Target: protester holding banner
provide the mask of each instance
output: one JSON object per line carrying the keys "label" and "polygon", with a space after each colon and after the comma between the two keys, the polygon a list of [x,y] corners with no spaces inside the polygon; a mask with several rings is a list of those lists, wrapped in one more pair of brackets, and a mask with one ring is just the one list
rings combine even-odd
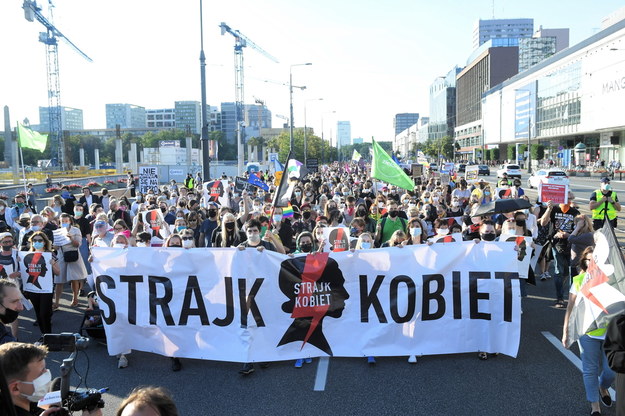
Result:
{"label": "protester holding banner", "polygon": [[60,269],[56,255],[53,250],[51,242],[45,233],[38,231],[30,236],[29,240],[31,253],[51,253],[50,261],[51,271],[46,266],[46,260],[43,256],[38,259],[23,258],[25,268],[27,267],[24,274],[24,295],[33,305],[35,312],[37,323],[42,335],[52,333],[53,295],[53,275],[60,275]]}
{"label": "protester holding banner", "polygon": [[574,194],[569,192],[567,204],[561,204],[554,206],[549,200],[547,204],[547,209],[540,221],[543,226],[551,222],[554,227],[554,233],[552,236],[552,252],[555,264],[555,270],[554,283],[556,291],[556,302],[555,307],[561,309],[565,308],[564,297],[564,293],[565,279],[569,276],[570,258],[570,250],[568,237],[573,230],[575,217],[580,215],[579,211],[570,205],[574,199]]}
{"label": "protester holding banner", "polygon": [[237,247],[246,240],[245,232],[239,231],[235,215],[227,211],[224,215],[221,223],[221,227],[214,230],[213,235],[216,236],[212,247]]}
{"label": "protester holding banner", "polygon": [[[591,405],[591,416],[601,415],[599,400],[607,407],[612,406],[612,400],[608,390],[615,379],[615,373],[609,366],[603,347],[606,331],[606,325],[588,332],[579,338],[578,343],[580,349],[583,371],[583,377],[586,396]],[[582,287],[591,262],[594,262],[593,255],[593,247],[587,247],[581,254],[579,266],[582,271],[579,275],[575,276],[570,289],[567,309],[564,320],[562,341],[563,347],[568,348],[568,340],[569,320],[578,295]]]}
{"label": "protester holding banner", "polygon": [[71,306],[73,307],[77,306],[79,301],[78,297],[83,281],[87,275],[87,271],[81,258],[79,248],[82,241],[82,235],[79,228],[74,226],[73,217],[65,213],[61,215],[61,225],[65,231],[63,231],[68,243],[56,248],[60,250],[59,260],[60,274],[55,277],[55,301],[53,306],[58,308],[65,283],[70,282],[73,296]]}
{"label": "protester holding banner", "polygon": [[399,217],[398,205],[396,201],[392,199],[389,199],[386,206],[388,212],[388,216],[382,218],[377,225],[376,232],[376,242],[378,246],[381,246],[389,240],[395,231],[400,230],[405,234],[407,231],[407,220]]}

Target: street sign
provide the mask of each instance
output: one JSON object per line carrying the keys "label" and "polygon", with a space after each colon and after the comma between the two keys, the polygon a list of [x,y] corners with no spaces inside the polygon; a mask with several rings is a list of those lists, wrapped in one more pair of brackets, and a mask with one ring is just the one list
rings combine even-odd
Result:
{"label": "street sign", "polygon": [[563,152],[558,152],[557,154],[557,158],[562,159],[563,157]]}

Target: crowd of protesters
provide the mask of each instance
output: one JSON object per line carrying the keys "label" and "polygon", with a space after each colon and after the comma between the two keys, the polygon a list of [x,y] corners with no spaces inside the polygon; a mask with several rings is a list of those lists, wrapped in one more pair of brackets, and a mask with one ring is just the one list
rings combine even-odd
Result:
{"label": "crowd of protesters", "polygon": [[[324,227],[344,227],[350,239],[350,250],[356,250],[458,241],[497,241],[502,235],[530,237],[539,249],[534,255],[539,257],[536,276],[542,280],[554,278],[555,308],[565,308],[565,290],[571,279],[586,270],[585,256],[592,245],[593,222],[576,208],[574,194],[569,192],[567,204],[530,201],[518,179],[503,178],[495,182],[480,179],[468,184],[464,178],[435,173],[414,179],[415,188],[407,190],[368,177],[368,168],[361,164],[340,165],[336,163],[302,178],[292,187],[288,207],[272,205],[278,185],[270,172],[257,173],[266,190],[256,186],[238,190],[232,178],[222,177],[223,192],[217,197],[211,196],[201,179],[189,175],[182,185],[174,181],[142,194],[129,184],[124,195],[113,198],[105,188],[97,196],[87,187],[78,199],[65,187],[40,212],[36,212],[27,195],[17,194],[11,207],[0,199],[0,265],[19,264],[17,250],[51,252],[55,287],[50,293],[24,293],[35,308],[37,324],[42,333],[52,332],[52,314],[61,304],[66,282],[71,284],[72,301],[66,306],[77,307],[86,291],[83,287],[90,273],[91,247],[157,247],[185,249],[223,247],[251,248],[295,255],[333,250],[325,239]],[[493,215],[472,215],[484,204],[508,198],[527,200],[529,208]],[[0,305],[0,317],[11,329],[0,335],[0,342],[15,340],[19,336],[16,320],[3,319],[10,309]],[[146,221],[143,212],[160,210],[160,235],[154,235],[152,224]],[[126,354],[118,356],[118,367],[123,368],[129,364]],[[172,358],[172,370],[181,370],[180,360]],[[249,374],[254,371],[252,365],[246,364],[240,373]],[[18,272],[5,276],[19,283]],[[299,367],[311,360],[298,360],[294,366]],[[368,357],[369,364],[375,364],[375,357]],[[488,359],[488,354],[480,353],[480,359]],[[525,294],[524,281],[521,286],[521,295]],[[417,362],[413,355],[408,362]],[[442,176],[450,180],[441,183]]]}

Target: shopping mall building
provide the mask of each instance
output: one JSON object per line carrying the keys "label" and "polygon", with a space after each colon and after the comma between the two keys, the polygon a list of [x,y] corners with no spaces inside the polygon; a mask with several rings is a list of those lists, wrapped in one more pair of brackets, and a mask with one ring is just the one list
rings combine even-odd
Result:
{"label": "shopping mall building", "polygon": [[603,160],[607,163],[615,159],[625,166],[625,19],[587,39],[554,55],[529,69],[512,77],[484,93],[481,102],[481,132],[484,142],[476,147],[476,153],[482,154],[480,150],[498,147],[501,160],[507,158],[507,147],[519,143],[541,144],[545,146],[545,158],[554,160],[560,166],[576,165],[573,148],[581,142],[586,146],[586,154],[581,155],[582,164]]}

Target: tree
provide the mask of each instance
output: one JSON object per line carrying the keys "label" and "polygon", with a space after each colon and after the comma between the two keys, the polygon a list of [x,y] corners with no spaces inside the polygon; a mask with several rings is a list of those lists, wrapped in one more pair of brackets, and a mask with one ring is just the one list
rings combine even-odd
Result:
{"label": "tree", "polygon": [[[329,146],[328,142],[313,134],[307,134],[307,156],[310,158],[318,158],[322,163],[337,160],[337,148]],[[290,147],[290,137],[288,131],[283,131],[280,135],[268,141],[268,146],[278,150],[278,157],[281,162],[285,161],[288,155]],[[293,135],[294,137],[294,158],[304,163],[304,151],[303,147],[304,141],[304,133],[303,129],[294,129]]]}
{"label": "tree", "polygon": [[500,150],[499,148],[490,149],[492,150],[492,160],[495,161],[500,159]]}
{"label": "tree", "polygon": [[516,146],[513,144],[508,144],[507,149],[507,159],[511,161],[517,160],[516,159]]}
{"label": "tree", "polygon": [[544,152],[545,148],[543,145],[539,144],[532,144],[531,147],[531,156],[533,160],[540,160],[544,159]]}

